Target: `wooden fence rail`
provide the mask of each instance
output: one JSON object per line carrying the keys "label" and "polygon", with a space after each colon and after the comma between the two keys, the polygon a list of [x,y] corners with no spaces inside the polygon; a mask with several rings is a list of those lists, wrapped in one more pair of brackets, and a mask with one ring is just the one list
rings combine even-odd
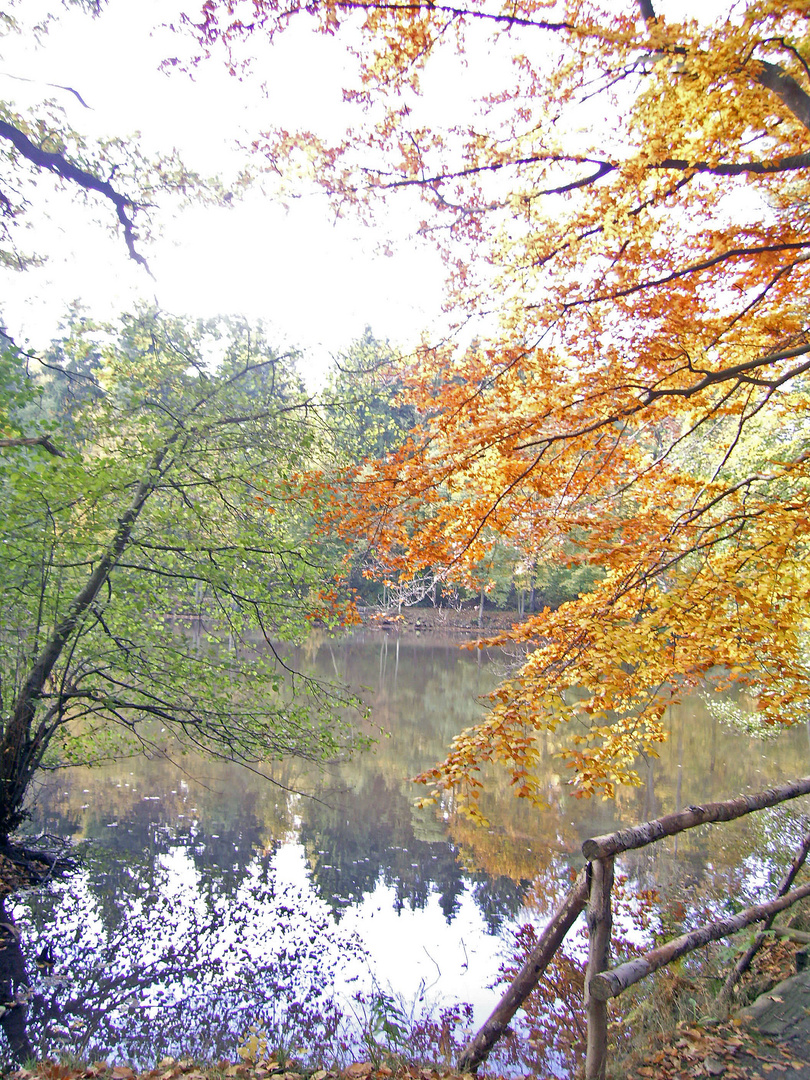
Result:
{"label": "wooden fence rail", "polygon": [[[462,1071],[473,1071],[483,1062],[537,982],[583,910],[587,912],[589,948],[585,977],[585,1008],[587,1021],[586,1080],[604,1080],[607,1057],[607,1000],[674,960],[710,942],[733,934],[753,923],[764,922],[768,928],[776,914],[810,895],[810,882],[793,890],[789,889],[810,851],[810,831],[805,837],[774,900],[753,906],[734,916],[715,921],[672,940],[628,962],[608,971],[612,922],[611,901],[614,856],[707,823],[729,821],[810,793],[810,776],[757,794],[693,807],[604,836],[587,839],[581,847],[587,865],[552,916],[522,968],[484,1024],[462,1052],[458,1064]],[[735,968],[723,993],[727,1001],[735,977],[741,973]],[[749,964],[755,950],[753,945],[744,959]]]}
{"label": "wooden fence rail", "polygon": [[810,895],[810,882],[772,902],[756,905],[739,913],[702,926],[638,957],[611,970],[603,970],[589,981],[591,995],[602,1000],[618,996],[621,992],[660,968],[709,943],[731,935],[756,922],[762,921]]}
{"label": "wooden fence rail", "polygon": [[[747,971],[754,957],[766,939],[766,932],[771,929],[776,912],[765,920],[763,928],[746,951],[738,960],[728,977],[718,997],[718,1004],[721,1011],[727,1010],[730,1004],[734,987],[743,974]],[[790,889],[810,850],[810,832],[808,832],[799,847],[785,875],[780,883],[776,896],[780,897],[786,895]]]}
{"label": "wooden fence rail", "polygon": [[459,1067],[462,1072],[471,1071],[484,1061],[495,1044],[507,1028],[510,1021],[540,978],[570,929],[586,906],[589,894],[589,877],[584,870],[578,876],[574,885],[557,909],[541,934],[534,948],[496,1007],[474,1037],[465,1048],[459,1060]]}

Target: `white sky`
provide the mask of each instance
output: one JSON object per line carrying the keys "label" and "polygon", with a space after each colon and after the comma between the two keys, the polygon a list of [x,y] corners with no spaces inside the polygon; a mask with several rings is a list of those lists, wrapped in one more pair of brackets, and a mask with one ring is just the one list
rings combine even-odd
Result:
{"label": "white sky", "polygon": [[[377,335],[407,345],[440,310],[443,273],[436,254],[407,240],[407,224],[389,218],[389,235],[375,235],[351,222],[334,222],[323,200],[313,195],[285,206],[257,190],[230,208],[192,206],[165,223],[161,239],[145,250],[155,281],[128,260],[122,239],[93,224],[94,211],[81,207],[68,211],[60,199],[57,219],[39,225],[23,238],[24,247],[50,253],[45,268],[3,275],[2,309],[8,329],[40,347],[49,341],[68,302],[80,298],[96,318],[108,317],[131,307],[136,297],[155,300],[168,312],[198,316],[241,314],[277,327],[279,343],[301,345],[313,370],[323,366],[329,353],[346,349],[368,323]],[[6,100],[52,96],[65,108],[76,129],[91,134],[125,136],[140,129],[146,150],[179,148],[187,165],[205,174],[236,174],[243,161],[233,145],[275,122],[287,127],[341,125],[340,73],[346,59],[334,39],[312,34],[303,26],[260,55],[256,80],[241,85],[214,60],[199,70],[194,82],[181,73],[158,73],[159,61],[183,48],[181,41],[158,25],[173,18],[175,3],[165,0],[112,0],[99,19],[69,11],[38,48],[13,34],[4,39],[0,92]],[[74,87],[92,109],[84,109],[71,94],[41,85],[48,82]],[[394,240],[392,256],[379,254],[382,242]],[[257,83],[268,78],[270,96],[262,98]],[[8,76],[39,80],[29,85]],[[99,211],[110,221],[110,209]]]}
{"label": "white sky", "polygon": [[[347,348],[368,323],[377,336],[407,347],[440,318],[444,271],[436,254],[427,244],[407,236],[419,219],[407,220],[402,198],[390,207],[384,236],[347,219],[335,223],[321,196],[308,195],[285,205],[257,188],[230,208],[192,206],[163,221],[162,237],[145,250],[155,281],[128,259],[122,237],[109,235],[92,220],[113,221],[111,208],[67,208],[62,198],[50,221],[41,222],[22,239],[25,249],[49,253],[46,266],[23,274],[1,271],[0,314],[14,336],[41,348],[52,338],[68,303],[80,298],[95,318],[108,318],[131,308],[137,298],[157,302],[166,312],[201,317],[232,313],[267,322],[277,345],[298,345],[306,352],[305,370],[317,377],[333,354]],[[247,158],[235,148],[276,123],[290,130],[309,128],[337,137],[347,122],[341,92],[349,62],[342,40],[313,33],[303,17],[271,46],[255,37],[255,78],[241,84],[215,59],[199,68],[193,81],[183,73],[159,73],[160,61],[191,49],[191,44],[164,28],[183,7],[196,13],[202,0],[110,0],[97,20],[74,10],[65,12],[38,49],[30,39],[12,34],[1,40],[0,101],[51,96],[66,108],[73,126],[89,135],[125,136],[140,129],[145,151],[178,147],[187,166],[205,174],[237,175]],[[465,112],[485,81],[500,81],[510,60],[492,53],[487,39],[473,47],[475,61],[429,72],[431,120],[452,121]],[[694,12],[695,0],[658,0],[657,7],[670,19]],[[18,0],[17,14],[59,9],[54,0]],[[84,109],[70,93],[47,88],[46,82],[74,87],[92,108]],[[39,181],[32,221],[36,220],[46,182]],[[703,0],[701,14],[712,15],[716,0]],[[269,95],[259,92],[265,80]]]}
{"label": "white sky", "polygon": [[[349,1001],[358,976],[365,991],[372,989],[370,982],[411,1004],[424,995],[425,1006],[468,1002],[474,1007],[476,1024],[482,1023],[504,991],[492,988],[505,952],[503,938],[489,933],[468,884],[459,898],[459,906],[449,925],[441,909],[438,894],[432,894],[424,908],[413,909],[407,903],[399,913],[395,908],[395,889],[379,881],[372,892],[344,910],[339,926],[340,934],[347,938],[356,934],[362,942],[371,963],[370,969],[356,963],[341,966],[338,988]],[[287,882],[309,896],[309,905],[323,905],[312,884],[303,846],[296,841],[284,845],[275,854],[273,860],[279,883]]]}

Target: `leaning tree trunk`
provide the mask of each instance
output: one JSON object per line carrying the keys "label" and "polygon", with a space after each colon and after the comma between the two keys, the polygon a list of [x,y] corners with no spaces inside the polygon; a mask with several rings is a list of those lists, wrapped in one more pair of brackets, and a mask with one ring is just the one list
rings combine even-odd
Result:
{"label": "leaning tree trunk", "polygon": [[118,520],[116,529],[108,547],[71,603],[65,615],[56,625],[30,668],[9,714],[3,721],[0,739],[0,843],[4,843],[24,818],[23,805],[28,786],[39,767],[50,742],[62,719],[62,710],[58,708],[43,716],[38,715],[41,699],[53,670],[81,622],[101,591],[130,542],[134,528],[143,509],[166,470],[165,460],[180,434],[178,430],[154,456],[146,472],[146,478],[140,481],[130,504]]}

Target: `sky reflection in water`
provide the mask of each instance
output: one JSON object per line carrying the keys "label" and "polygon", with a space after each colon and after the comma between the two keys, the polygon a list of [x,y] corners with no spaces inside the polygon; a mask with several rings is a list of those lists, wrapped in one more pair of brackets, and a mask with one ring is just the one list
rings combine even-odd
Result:
{"label": "sky reflection in water", "polygon": [[[415,1011],[468,1000],[479,1023],[499,996],[492,987],[512,928],[525,921],[543,921],[580,862],[581,839],[693,803],[757,789],[807,772],[807,733],[795,730],[768,744],[730,733],[699,701],[670,715],[672,734],[659,759],[644,765],[645,784],[608,803],[571,800],[549,738],[545,744],[547,810],[539,813],[512,799],[502,778],[494,780],[488,809],[495,826],[486,832],[412,805],[417,793],[407,778],[439,758],[452,736],[480,713],[476,698],[494,686],[503,666],[439,640],[398,641],[371,634],[342,642],[311,642],[304,660],[311,670],[369,688],[376,723],[392,733],[373,752],[339,770],[306,778],[288,766],[276,777],[289,786],[306,785],[318,799],[300,798],[222,763],[134,760],[114,769],[60,774],[40,790],[35,824],[50,831],[90,842],[85,869],[62,887],[15,901],[29,962],[48,940],[56,953],[55,977],[32,1010],[32,1035],[49,1046],[150,1065],[168,1052],[232,1057],[252,1024],[290,1051],[303,1039],[316,1056],[340,1045],[368,1017],[369,1001],[381,990]],[[709,885],[720,887],[720,895],[741,897],[769,872],[793,828],[788,819],[730,827],[708,856],[709,828],[624,859],[623,871],[636,881],[702,899]],[[744,857],[756,845],[761,855]]]}

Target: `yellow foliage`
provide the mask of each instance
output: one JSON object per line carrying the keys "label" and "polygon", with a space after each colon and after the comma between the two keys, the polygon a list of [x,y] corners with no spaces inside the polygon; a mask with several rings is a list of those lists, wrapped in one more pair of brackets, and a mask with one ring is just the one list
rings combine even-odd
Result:
{"label": "yellow foliage", "polygon": [[[516,795],[534,800],[535,735],[568,722],[572,735],[564,755],[576,794],[612,794],[618,784],[636,783],[635,757],[657,752],[665,706],[699,683],[744,683],[769,723],[793,723],[810,712],[805,649],[810,509],[810,303],[810,13],[805,0],[747,0],[717,22],[667,22],[649,4],[472,0],[462,7],[317,0],[305,8],[331,33],[346,21],[362,75],[345,97],[368,111],[344,143],[329,148],[314,138],[269,134],[263,147],[276,166],[284,146],[308,147],[316,176],[340,205],[384,206],[404,190],[422,194],[418,231],[439,240],[448,265],[447,310],[457,316],[458,337],[421,346],[400,368],[423,423],[399,453],[349,478],[345,493],[326,506],[325,527],[372,538],[380,564],[399,575],[440,568],[446,579],[465,581],[492,545],[507,543],[527,557],[566,546],[569,560],[602,569],[600,585],[571,603],[526,620],[497,640],[532,648],[521,673],[493,695],[491,712],[479,726],[456,737],[445,761],[421,778],[437,794],[455,788],[478,819],[479,766],[496,761],[511,770]],[[450,125],[432,125],[426,75],[473,63],[480,78],[480,109]],[[246,30],[227,25],[225,0],[206,0],[205,30],[234,44]],[[258,25],[279,34],[290,16],[266,0],[254,0]]]}

